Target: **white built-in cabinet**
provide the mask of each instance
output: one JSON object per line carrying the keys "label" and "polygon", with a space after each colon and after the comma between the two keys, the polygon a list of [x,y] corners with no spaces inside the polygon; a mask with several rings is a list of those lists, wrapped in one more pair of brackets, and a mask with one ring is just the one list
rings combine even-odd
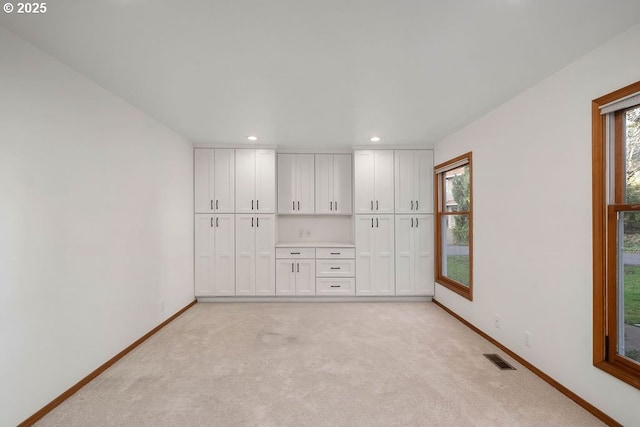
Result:
{"label": "white built-in cabinet", "polygon": [[315,258],[311,259],[303,259],[292,258],[288,259],[276,259],[276,295],[282,295],[296,296],[315,295]]}
{"label": "white built-in cabinet", "polygon": [[195,280],[195,296],[235,296],[235,226],[233,214],[195,214],[195,221],[194,252],[195,258],[194,262]]}
{"label": "white built-in cabinet", "polygon": [[395,213],[433,213],[433,150],[395,150]]}
{"label": "white built-in cabinet", "polygon": [[273,150],[253,149],[237,149],[235,152],[235,199],[236,213],[275,213],[275,153]]}
{"label": "white built-in cabinet", "polygon": [[434,295],[434,233],[433,214],[418,214],[416,215],[395,215],[395,222],[396,290],[396,295]]}
{"label": "white built-in cabinet", "polygon": [[315,154],[315,212],[319,214],[329,214],[350,215],[352,212],[352,156],[349,154]]}
{"label": "white built-in cabinet", "polygon": [[315,177],[314,172],[314,154],[278,154],[277,178],[278,176],[278,213],[283,214],[313,214],[315,210],[314,205],[314,190],[315,186],[314,181]]}
{"label": "white built-in cabinet", "polygon": [[355,150],[354,156],[355,206],[355,214],[361,214],[372,213],[381,214],[394,213],[394,152],[391,150]]}
{"label": "white built-in cabinet", "polygon": [[394,254],[394,215],[356,215],[355,225],[356,263],[356,295],[363,296],[375,296],[394,295],[395,291]]}
{"label": "white built-in cabinet", "polygon": [[234,213],[235,154],[233,149],[194,149],[194,202],[195,213]]}
{"label": "white built-in cabinet", "polygon": [[275,246],[276,242],[275,229],[275,215],[263,214],[237,214],[236,219],[236,295],[275,295]]}

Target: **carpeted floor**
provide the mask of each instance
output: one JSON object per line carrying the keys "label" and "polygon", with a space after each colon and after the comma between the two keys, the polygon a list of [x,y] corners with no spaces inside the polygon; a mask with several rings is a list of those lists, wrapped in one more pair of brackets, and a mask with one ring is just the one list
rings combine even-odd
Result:
{"label": "carpeted floor", "polygon": [[[37,426],[238,426],[371,426],[601,426],[601,422],[432,303],[247,303],[197,304],[93,381],[41,420]],[[514,371],[501,371],[483,357],[482,353],[498,353],[518,369]]]}

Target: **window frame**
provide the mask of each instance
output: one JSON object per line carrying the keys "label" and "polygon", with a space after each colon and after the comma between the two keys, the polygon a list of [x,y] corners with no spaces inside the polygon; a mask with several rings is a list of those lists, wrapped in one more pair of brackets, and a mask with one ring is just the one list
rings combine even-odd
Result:
{"label": "window frame", "polygon": [[[592,166],[593,274],[593,362],[594,366],[635,387],[640,389],[640,364],[628,360],[617,353],[618,325],[618,317],[617,281],[618,268],[617,213],[623,211],[640,211],[640,205],[626,204],[624,184],[624,136],[622,130],[622,116],[627,108],[607,114],[601,114],[601,107],[634,94],[640,92],[640,81],[596,99],[592,101]],[[613,119],[609,126],[614,128],[614,138],[611,142],[607,126],[607,117],[613,113]],[[612,188],[609,182],[610,178],[614,180]]]}
{"label": "window frame", "polygon": [[[469,152],[439,164],[434,167],[434,187],[435,243],[435,282],[471,301],[473,300],[473,179],[472,152]],[[467,286],[442,274],[442,262],[443,258],[442,249],[442,221],[445,216],[468,215],[469,223],[469,285]],[[466,165],[469,167],[469,207],[468,211],[458,211],[446,212],[446,190],[445,185],[446,179],[445,174],[450,171]]]}

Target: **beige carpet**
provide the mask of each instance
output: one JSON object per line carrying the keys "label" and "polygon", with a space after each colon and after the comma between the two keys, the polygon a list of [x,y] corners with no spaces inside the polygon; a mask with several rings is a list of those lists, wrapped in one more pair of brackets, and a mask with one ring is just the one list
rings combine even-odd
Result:
{"label": "beige carpet", "polygon": [[[261,425],[266,426],[412,426],[589,426],[604,425],[588,413],[432,303],[253,303],[197,304],[41,420],[37,426],[205,426]],[[482,353],[498,353],[516,367],[516,371],[501,371],[483,357]]]}

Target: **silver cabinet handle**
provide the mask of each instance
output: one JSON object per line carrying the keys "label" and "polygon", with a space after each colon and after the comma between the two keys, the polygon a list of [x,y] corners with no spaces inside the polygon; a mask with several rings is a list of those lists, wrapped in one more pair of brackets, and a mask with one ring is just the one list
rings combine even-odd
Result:
{"label": "silver cabinet handle", "polygon": [[378,218],[376,218],[376,225],[377,229],[379,225],[378,221]]}
{"label": "silver cabinet handle", "polygon": [[299,274],[299,263],[297,263],[297,271]]}
{"label": "silver cabinet handle", "polygon": [[413,205],[414,207],[414,202],[415,201],[411,200],[411,210],[415,209],[414,208]]}
{"label": "silver cabinet handle", "polygon": [[216,198],[215,205],[216,210],[220,209],[219,208],[219,202]]}
{"label": "silver cabinet handle", "polygon": [[213,217],[211,217],[210,220],[210,226],[213,227]]}
{"label": "silver cabinet handle", "polygon": [[219,217],[216,217],[216,227],[219,227]]}
{"label": "silver cabinet handle", "polygon": [[380,201],[376,200],[376,212],[379,208],[379,202]]}
{"label": "silver cabinet handle", "polygon": [[210,203],[210,210],[213,210],[213,200],[211,200]]}
{"label": "silver cabinet handle", "polygon": [[292,274],[294,271],[294,264],[292,261]]}
{"label": "silver cabinet handle", "polygon": [[415,227],[414,226],[413,224],[414,224],[413,218],[411,218],[411,228]]}

